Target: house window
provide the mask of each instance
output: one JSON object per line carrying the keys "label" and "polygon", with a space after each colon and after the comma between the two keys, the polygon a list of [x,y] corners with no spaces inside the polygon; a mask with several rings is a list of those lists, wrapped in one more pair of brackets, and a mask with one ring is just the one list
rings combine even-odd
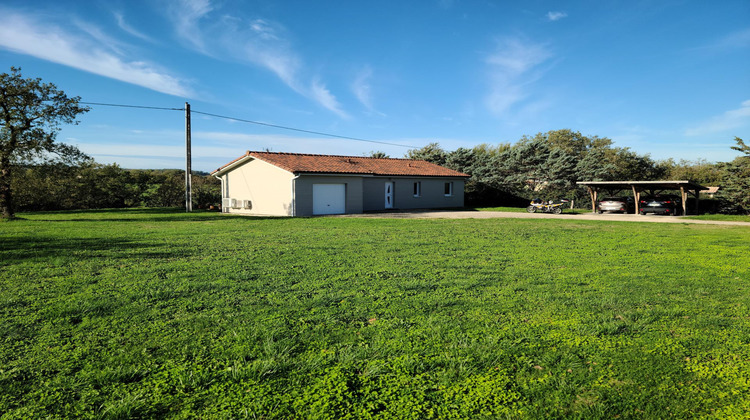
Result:
{"label": "house window", "polygon": [[414,182],[414,187],[413,193],[414,197],[420,197],[421,195],[421,182]]}
{"label": "house window", "polygon": [[447,196],[452,196],[453,194],[453,182],[446,182],[444,185],[444,195]]}

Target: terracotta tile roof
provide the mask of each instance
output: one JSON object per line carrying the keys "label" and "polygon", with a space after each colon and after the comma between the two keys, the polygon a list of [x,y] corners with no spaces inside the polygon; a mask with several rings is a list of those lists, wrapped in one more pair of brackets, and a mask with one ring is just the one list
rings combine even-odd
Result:
{"label": "terracotta tile roof", "polygon": [[468,177],[469,175],[421,160],[382,158],[306,154],[248,151],[245,155],[225,165],[213,172],[213,174],[245,158],[250,157],[258,159],[293,173],[321,173],[354,174],[392,176],[421,176],[444,177]]}

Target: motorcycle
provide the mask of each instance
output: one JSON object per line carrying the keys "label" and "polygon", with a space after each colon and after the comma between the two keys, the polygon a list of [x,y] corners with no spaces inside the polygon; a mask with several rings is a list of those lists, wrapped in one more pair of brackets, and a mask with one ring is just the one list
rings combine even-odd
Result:
{"label": "motorcycle", "polygon": [[529,206],[525,209],[530,213],[540,212],[557,214],[561,214],[563,210],[563,206],[569,202],[569,200],[563,199],[556,202],[552,200],[545,202],[540,199],[536,198],[531,201]]}

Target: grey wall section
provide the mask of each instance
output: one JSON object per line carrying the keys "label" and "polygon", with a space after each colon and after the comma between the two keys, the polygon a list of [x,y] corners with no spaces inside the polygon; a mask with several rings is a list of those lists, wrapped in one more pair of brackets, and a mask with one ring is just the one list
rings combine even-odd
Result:
{"label": "grey wall section", "polygon": [[363,213],[363,179],[359,176],[329,176],[303,175],[293,181],[294,183],[295,199],[292,205],[296,208],[295,216],[313,216],[313,184],[345,184],[346,194],[346,213]]}
{"label": "grey wall section", "polygon": [[[363,211],[376,211],[385,209],[385,182],[394,182],[394,209],[412,209],[437,208],[464,207],[464,178],[410,178],[388,177],[363,178]],[[453,182],[453,196],[445,196],[444,190],[446,182]],[[421,182],[421,197],[414,197],[414,182]]]}

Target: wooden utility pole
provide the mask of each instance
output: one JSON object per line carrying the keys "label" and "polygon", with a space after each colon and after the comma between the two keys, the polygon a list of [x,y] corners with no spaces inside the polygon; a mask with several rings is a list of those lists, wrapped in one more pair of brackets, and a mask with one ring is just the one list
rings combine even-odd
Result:
{"label": "wooden utility pole", "polygon": [[186,212],[192,212],[192,196],[191,159],[191,116],[190,105],[187,101],[185,104],[185,112],[186,124],[185,128],[186,134],[186,162],[185,185],[185,200]]}

